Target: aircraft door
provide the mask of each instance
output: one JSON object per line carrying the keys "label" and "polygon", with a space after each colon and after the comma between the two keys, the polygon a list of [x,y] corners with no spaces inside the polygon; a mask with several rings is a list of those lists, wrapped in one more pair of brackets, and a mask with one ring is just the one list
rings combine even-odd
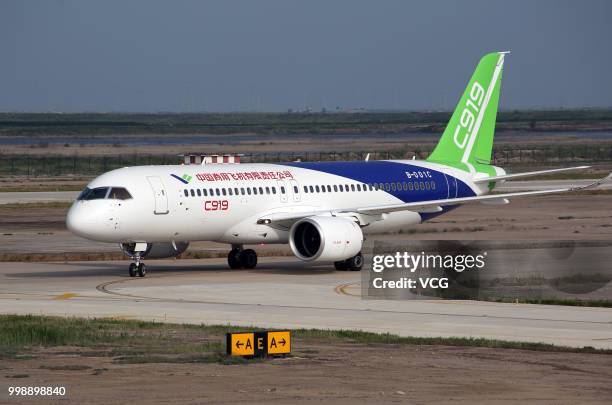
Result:
{"label": "aircraft door", "polygon": [[161,215],[168,214],[168,201],[167,194],[165,190],[164,186],[161,180],[158,176],[148,176],[147,179],[152,189],[154,195],[155,201],[155,208],[154,213],[157,215]]}
{"label": "aircraft door", "polygon": [[457,181],[455,177],[448,175],[445,174],[446,181],[448,186],[448,198],[456,198],[457,196]]}
{"label": "aircraft door", "polygon": [[288,193],[289,191],[287,186],[283,180],[277,180],[278,194],[279,192],[280,200],[281,202],[286,203],[288,200]]}
{"label": "aircraft door", "polygon": [[292,195],[293,202],[297,202],[301,201],[301,195],[299,185],[296,180],[290,180],[289,183],[289,188]]}

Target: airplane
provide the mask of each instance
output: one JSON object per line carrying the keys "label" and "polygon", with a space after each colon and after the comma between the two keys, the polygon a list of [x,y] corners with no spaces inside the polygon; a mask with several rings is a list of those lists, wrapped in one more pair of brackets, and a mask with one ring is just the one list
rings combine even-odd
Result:
{"label": "airplane", "polygon": [[543,195],[594,188],[610,178],[612,174],[587,186],[500,194],[490,194],[499,183],[518,178],[588,168],[583,166],[510,174],[490,163],[504,60],[508,52],[494,52],[486,55],[480,60],[436,147],[426,160],[380,160],[317,162],[291,162],[275,164],[223,164],[139,166],[122,168],[105,173],[91,181],[74,202],[67,215],[67,227],[75,234],[95,241],[116,242],[131,260],[128,270],[130,278],[147,274],[143,259],[175,257],[184,252],[191,241],[214,241],[231,245],[227,260],[230,268],[256,268],[258,254],[252,249],[244,249],[247,244],[289,244],[295,256],[305,262],[333,262],[336,269],[358,271],[363,265],[362,246],[365,235],[404,229],[434,218],[467,203],[507,204],[511,198]]}

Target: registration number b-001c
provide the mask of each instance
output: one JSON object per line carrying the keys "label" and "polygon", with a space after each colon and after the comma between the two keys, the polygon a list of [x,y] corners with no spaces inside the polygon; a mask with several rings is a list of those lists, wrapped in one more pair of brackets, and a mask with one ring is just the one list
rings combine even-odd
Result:
{"label": "registration number b-001c", "polygon": [[205,202],[204,207],[205,211],[224,211],[229,209],[229,202],[226,200],[209,200]]}

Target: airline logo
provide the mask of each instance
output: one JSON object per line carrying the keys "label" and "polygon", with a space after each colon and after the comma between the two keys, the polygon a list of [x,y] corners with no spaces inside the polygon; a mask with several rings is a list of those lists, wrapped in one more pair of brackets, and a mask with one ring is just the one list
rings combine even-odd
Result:
{"label": "airline logo", "polygon": [[175,174],[171,174],[172,177],[180,181],[185,184],[190,184],[188,183],[192,180],[192,176],[191,176],[187,174],[183,174],[180,178],[179,176]]}

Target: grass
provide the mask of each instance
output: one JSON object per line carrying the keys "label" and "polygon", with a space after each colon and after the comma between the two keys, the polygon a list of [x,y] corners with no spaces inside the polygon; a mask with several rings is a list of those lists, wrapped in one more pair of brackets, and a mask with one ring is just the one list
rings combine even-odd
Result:
{"label": "grass", "polygon": [[[226,357],[224,348],[225,333],[248,330],[257,331],[261,328],[220,325],[189,325],[169,324],[132,320],[67,318],[26,315],[0,315],[0,357],[20,358],[22,352],[30,353],[37,348],[57,348],[75,347],[80,348],[70,353],[86,356],[111,356],[115,362],[123,364],[150,363],[207,363],[238,364],[247,363],[246,359]],[[479,338],[447,337],[403,337],[386,333],[382,334],[359,331],[342,330],[299,329],[292,331],[293,346],[303,348],[306,353],[312,353],[307,344],[333,343],[337,344],[396,345],[436,345],[561,352],[612,354],[612,350],[602,350],[591,347],[573,348],[542,343],[516,342]],[[44,367],[65,370],[75,370],[84,366],[61,365]]]}

